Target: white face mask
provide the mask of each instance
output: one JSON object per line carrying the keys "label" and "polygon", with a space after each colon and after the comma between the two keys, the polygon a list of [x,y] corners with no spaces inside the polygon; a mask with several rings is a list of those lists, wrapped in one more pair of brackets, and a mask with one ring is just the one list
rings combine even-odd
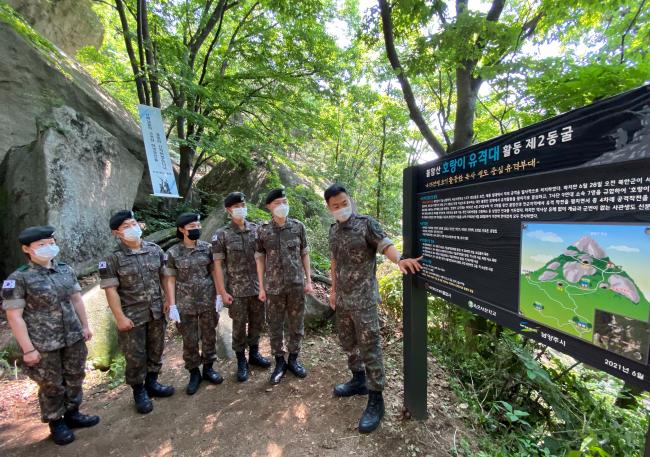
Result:
{"label": "white face mask", "polygon": [[282,218],[286,218],[288,216],[289,212],[289,205],[285,204],[281,204],[274,208],[273,213],[276,217]]}
{"label": "white face mask", "polygon": [[349,206],[345,207],[344,207],[332,212],[332,214],[338,222],[344,222],[348,220],[351,216],[352,214],[352,208]]}
{"label": "white face mask", "polygon": [[232,209],[232,217],[234,218],[241,219],[245,219],[247,216],[247,207],[237,207]]}
{"label": "white face mask", "polygon": [[33,257],[38,260],[45,261],[49,261],[58,255],[60,251],[59,247],[56,245],[46,245],[37,248],[33,250]]}
{"label": "white face mask", "polygon": [[129,227],[123,230],[123,238],[128,241],[137,241],[141,238],[142,232],[142,231],[139,225],[135,225],[137,226]]}

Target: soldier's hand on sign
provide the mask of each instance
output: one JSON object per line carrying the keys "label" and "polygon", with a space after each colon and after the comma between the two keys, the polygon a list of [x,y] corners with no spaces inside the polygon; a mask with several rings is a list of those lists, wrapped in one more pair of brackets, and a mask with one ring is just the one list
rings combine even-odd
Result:
{"label": "soldier's hand on sign", "polygon": [[422,269],[422,265],[419,263],[423,256],[419,256],[421,257],[415,259],[409,258],[401,258],[397,264],[403,274],[407,274],[411,273],[413,274],[418,272]]}

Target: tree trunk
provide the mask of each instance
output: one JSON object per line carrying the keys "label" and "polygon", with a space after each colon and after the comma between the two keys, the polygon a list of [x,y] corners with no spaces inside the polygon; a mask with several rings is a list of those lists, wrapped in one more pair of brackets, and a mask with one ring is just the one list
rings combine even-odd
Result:
{"label": "tree trunk", "polygon": [[153,46],[149,32],[147,6],[146,0],[139,0],[141,3],[141,15],[142,40],[144,45],[145,57],[147,66],[146,66],[151,93],[151,102],[153,107],[161,108],[161,99],[157,76],[157,70],[153,52]]}
{"label": "tree trunk", "polygon": [[454,139],[449,152],[454,152],[471,145],[474,135],[473,125],[475,116],[478,91],[482,81],[472,76],[473,64],[466,62],[463,66],[459,66],[456,71],[457,87],[457,99],[456,114],[454,128]]}
{"label": "tree trunk", "polygon": [[383,171],[383,165],[385,153],[386,139],[386,129],[387,117],[385,114],[382,119],[382,142],[380,152],[378,171],[377,189],[376,196],[376,218],[379,219],[380,215],[381,189],[382,187]]}
{"label": "tree trunk", "polygon": [[140,72],[130,36],[130,30],[124,7],[122,0],[115,0],[116,7],[118,11],[122,28],[122,32],[129,60],[135,80],[139,104],[146,104],[146,100],[142,76]]}
{"label": "tree trunk", "polygon": [[445,155],[445,148],[435,136],[427,124],[416,102],[415,97],[407,77],[401,64],[395,47],[391,14],[391,7],[386,0],[379,0],[379,4],[383,28],[383,32],[387,56],[401,86],[405,101],[409,110],[410,117],[416,125],[424,138],[434,151],[439,155]]}
{"label": "tree trunk", "polygon": [[179,190],[182,197],[184,197],[186,201],[191,201],[191,192],[192,188],[191,175],[196,152],[190,145],[182,145],[179,147],[180,157],[179,182]]}

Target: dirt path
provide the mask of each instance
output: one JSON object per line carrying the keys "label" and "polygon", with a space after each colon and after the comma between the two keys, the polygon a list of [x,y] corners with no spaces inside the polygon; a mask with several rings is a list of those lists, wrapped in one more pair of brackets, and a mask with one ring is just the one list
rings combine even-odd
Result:
{"label": "dirt path", "polygon": [[[450,456],[454,440],[469,436],[464,423],[458,418],[463,412],[446,385],[444,373],[430,360],[429,403],[430,418],[426,422],[402,421],[401,341],[393,341],[385,344],[388,381],[386,396],[387,415],[380,428],[372,434],[363,437],[355,429],[368,397],[332,398],[331,389],[334,384],[348,378],[345,359],[332,335],[311,334],[305,340],[303,361],[309,372],[307,379],[299,380],[289,373],[280,385],[272,388],[267,383],[268,371],[255,370],[247,383],[239,384],[233,378],[235,362],[219,362],[218,367],[226,379],[221,386],[209,386],[203,383],[198,393],[189,398],[184,392],[187,376],[182,364],[180,343],[175,337],[168,343],[161,380],[174,385],[178,392],[169,399],[156,399],[154,412],[145,416],[135,413],[129,388],[123,385],[109,391],[105,383],[87,388],[83,411],[101,415],[101,423],[94,428],[76,431],[77,441],[65,447],[58,447],[49,440],[47,426],[39,421],[35,385],[27,379],[4,380],[0,384],[0,454],[4,456],[156,456],[215,455],[227,457],[360,456]],[[268,339],[263,339],[262,353],[269,354]],[[93,373],[86,380],[93,385]]]}

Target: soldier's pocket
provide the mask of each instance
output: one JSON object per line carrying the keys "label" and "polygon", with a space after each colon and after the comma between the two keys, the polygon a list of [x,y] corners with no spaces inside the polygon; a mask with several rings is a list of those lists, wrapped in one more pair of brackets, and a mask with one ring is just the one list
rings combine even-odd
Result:
{"label": "soldier's pocket", "polygon": [[360,311],[360,339],[362,344],[371,344],[380,339],[380,325],[376,307],[372,307],[372,308]]}
{"label": "soldier's pocket", "polygon": [[131,264],[119,265],[117,271],[119,277],[120,285],[128,287],[133,286],[138,280],[138,271],[136,265]]}

